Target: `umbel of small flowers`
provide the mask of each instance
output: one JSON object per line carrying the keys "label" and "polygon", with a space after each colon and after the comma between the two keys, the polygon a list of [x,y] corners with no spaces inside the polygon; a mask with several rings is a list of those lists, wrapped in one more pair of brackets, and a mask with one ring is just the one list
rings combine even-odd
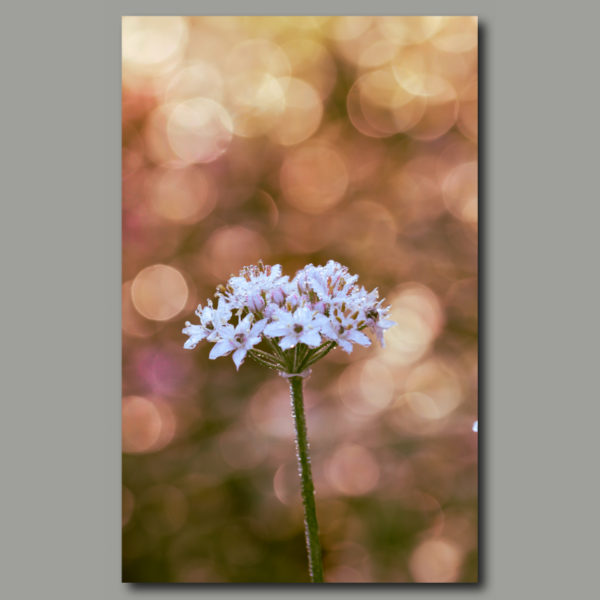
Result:
{"label": "umbel of small flowers", "polygon": [[[397,323],[387,319],[390,307],[383,307],[376,288],[370,293],[357,284],[358,276],[349,274],[348,269],[332,260],[323,267],[310,264],[298,271],[292,280],[281,274],[281,265],[267,266],[260,261],[258,266],[245,267],[237,277],[232,275],[228,283],[217,287],[218,304],[216,309],[210,299],[205,307],[199,306],[196,312],[201,324],[187,323],[183,332],[189,336],[183,347],[191,350],[204,339],[214,343],[208,358],[213,359],[231,354],[238,371],[247,355],[263,366],[275,369],[289,380],[296,437],[297,452],[305,517],[305,529],[311,582],[323,583],[323,571],[303,400],[302,382],[311,372],[310,367],[336,347],[350,354],[354,344],[369,346],[372,341],[362,332],[368,328],[385,348],[384,332]],[[267,350],[256,348],[262,342]],[[234,314],[238,323],[230,323]]]}
{"label": "umbel of small flowers", "polygon": [[[347,268],[331,260],[323,267],[309,264],[290,281],[288,276],[281,276],[281,265],[267,266],[260,261],[258,266],[245,267],[238,276],[232,276],[226,285],[217,287],[218,304],[216,309],[210,299],[205,307],[199,306],[196,312],[200,319],[200,325],[187,322],[184,331],[189,337],[183,347],[191,349],[204,339],[215,343],[208,358],[213,359],[231,354],[238,371],[247,355],[267,367],[278,369],[283,376],[298,375],[306,376],[308,368],[337,346],[351,354],[354,343],[369,347],[371,340],[362,332],[368,328],[385,348],[384,331],[396,324],[387,318],[391,307],[382,307],[383,300],[378,300],[377,288],[369,293],[357,284],[358,276],[349,274]],[[261,342],[265,342],[269,352],[255,347]],[[229,323],[233,315],[237,315],[237,324]]]}

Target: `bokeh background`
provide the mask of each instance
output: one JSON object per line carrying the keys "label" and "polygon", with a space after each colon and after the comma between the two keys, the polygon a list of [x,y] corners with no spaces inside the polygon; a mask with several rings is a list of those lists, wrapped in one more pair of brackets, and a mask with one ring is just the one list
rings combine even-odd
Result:
{"label": "bokeh background", "polygon": [[290,275],[308,263],[323,264],[331,258],[348,266],[368,290],[377,287],[393,306],[391,317],[399,324],[386,334],[388,348],[355,346],[351,356],[337,349],[315,366],[306,386],[307,417],[326,579],[330,582],[477,582],[477,435],[470,429],[477,416],[477,24],[475,17],[175,17],[124,17],[122,45],[123,181],[123,403],[123,580],[129,582],[305,582],[309,581],[289,393],[285,380],[248,359],[237,373],[230,356],[209,362],[210,343],[202,343],[193,351],[183,350],[185,321],[198,322],[193,310],[214,296],[215,286],[261,258]]}

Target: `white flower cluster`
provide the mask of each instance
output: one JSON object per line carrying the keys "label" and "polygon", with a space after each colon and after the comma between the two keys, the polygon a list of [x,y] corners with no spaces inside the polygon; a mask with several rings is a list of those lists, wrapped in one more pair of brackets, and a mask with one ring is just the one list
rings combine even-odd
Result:
{"label": "white flower cluster", "polygon": [[[377,288],[370,293],[356,284],[358,276],[349,274],[347,268],[331,260],[323,267],[310,264],[296,274],[293,280],[281,275],[281,265],[265,266],[260,260],[258,266],[245,267],[238,277],[232,276],[226,286],[218,286],[216,295],[219,299],[217,308],[209,299],[206,307],[199,306],[196,312],[200,319],[199,326],[187,322],[183,332],[189,336],[183,348],[192,349],[203,339],[216,343],[208,356],[212,359],[233,353],[233,360],[238,370],[247,354],[263,365],[296,374],[304,371],[337,345],[350,354],[354,342],[368,347],[371,342],[362,330],[369,328],[385,348],[384,331],[397,323],[387,319],[390,307],[382,307],[383,300],[378,300]],[[254,347],[264,340],[272,354]],[[234,313],[238,318],[238,325],[228,323]]]}

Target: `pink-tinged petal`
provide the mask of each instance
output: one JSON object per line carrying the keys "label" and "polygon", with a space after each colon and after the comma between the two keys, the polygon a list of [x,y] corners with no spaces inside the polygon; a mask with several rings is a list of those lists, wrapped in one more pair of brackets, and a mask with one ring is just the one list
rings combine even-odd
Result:
{"label": "pink-tinged petal", "polygon": [[245,348],[239,348],[234,352],[233,356],[233,360],[236,366],[236,368],[239,372],[239,368],[243,362],[247,352]]}
{"label": "pink-tinged petal", "polygon": [[260,334],[265,328],[268,322],[268,319],[263,319],[254,324],[248,335],[252,336],[259,336]]}
{"label": "pink-tinged petal", "polygon": [[397,325],[397,323],[393,321],[389,320],[382,320],[384,321],[379,321],[378,324],[381,329],[386,330],[392,327],[393,326]]}
{"label": "pink-tinged petal", "polygon": [[367,336],[361,332],[356,330],[352,330],[348,332],[347,337],[350,340],[354,342],[362,345],[366,347],[371,345],[371,341]]}
{"label": "pink-tinged petal", "polygon": [[304,334],[300,336],[299,341],[305,344],[310,347],[318,347],[321,343],[321,338],[317,331],[313,330],[302,333]]}
{"label": "pink-tinged petal", "polygon": [[297,338],[295,336],[289,335],[288,335],[281,340],[279,344],[281,348],[285,350],[294,347],[298,342]]}
{"label": "pink-tinged petal", "polygon": [[325,305],[323,301],[319,301],[312,307],[322,315],[325,313]]}
{"label": "pink-tinged petal", "polygon": [[209,355],[209,359],[215,359],[221,356],[224,356],[228,354],[237,347],[229,341],[222,341],[215,344],[211,351]]}
{"label": "pink-tinged petal", "polygon": [[345,351],[350,354],[352,352],[353,348],[351,343],[346,340],[342,339],[337,340],[337,341],[340,347]]}
{"label": "pink-tinged petal", "polygon": [[269,337],[279,337],[284,336],[288,333],[289,329],[287,325],[279,322],[275,322],[266,326],[263,331]]}

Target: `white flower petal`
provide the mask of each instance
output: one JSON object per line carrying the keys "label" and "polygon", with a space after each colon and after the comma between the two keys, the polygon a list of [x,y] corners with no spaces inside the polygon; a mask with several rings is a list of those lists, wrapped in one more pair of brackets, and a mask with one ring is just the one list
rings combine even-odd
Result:
{"label": "white flower petal", "polygon": [[318,347],[321,343],[321,338],[319,334],[315,329],[310,331],[306,331],[300,336],[299,341],[311,347]]}
{"label": "white flower petal", "polygon": [[261,337],[257,336],[256,337],[248,338],[244,346],[247,350],[251,350],[250,349],[261,341]]}
{"label": "white flower petal", "polygon": [[350,354],[352,352],[353,348],[351,343],[346,340],[342,339],[338,339],[338,343],[343,350]]}
{"label": "white flower petal", "polygon": [[324,321],[321,327],[321,334],[329,339],[337,341],[339,336],[332,326],[331,322],[327,319],[328,320]]}
{"label": "white flower petal", "polygon": [[206,335],[204,328],[200,325],[197,325],[189,324],[181,331],[184,333],[190,336],[194,336],[202,335],[202,334]]}
{"label": "white flower petal", "polygon": [[244,361],[247,351],[245,348],[239,348],[234,352],[233,356],[233,360],[236,366],[236,368],[239,372],[239,368]]}
{"label": "white flower petal", "polygon": [[202,340],[191,337],[184,344],[184,348],[187,349],[194,349],[199,341],[201,341]]}
{"label": "white flower petal", "polygon": [[211,351],[209,355],[209,359],[215,359],[221,356],[225,356],[237,347],[231,342],[227,340],[225,341],[221,341],[215,344]]}
{"label": "white flower petal", "polygon": [[285,350],[294,347],[298,342],[297,338],[295,336],[289,335],[288,335],[281,340],[279,344],[281,348]]}
{"label": "white flower petal", "polygon": [[279,322],[276,322],[269,324],[265,327],[263,331],[266,336],[270,337],[278,337],[285,336],[288,332],[290,328],[283,323]]}
{"label": "white flower petal", "polygon": [[254,336],[259,336],[260,334],[265,328],[268,322],[268,319],[263,319],[254,324],[254,325],[250,331],[249,335]]}
{"label": "white flower petal", "polygon": [[348,332],[346,338],[354,342],[362,345],[366,347],[370,346],[371,342],[367,336],[361,332],[356,330],[352,330]]}

